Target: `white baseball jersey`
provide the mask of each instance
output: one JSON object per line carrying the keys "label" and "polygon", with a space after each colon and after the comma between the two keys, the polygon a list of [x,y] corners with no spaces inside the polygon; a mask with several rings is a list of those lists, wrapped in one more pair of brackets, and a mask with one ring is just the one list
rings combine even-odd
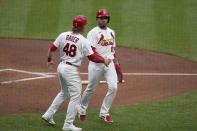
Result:
{"label": "white baseball jersey", "polygon": [[113,56],[115,52],[114,49],[115,46],[116,48],[115,37],[115,33],[112,29],[111,30],[108,26],[106,30],[102,29],[98,26],[94,28],[90,31],[89,32],[87,36],[87,39],[90,41],[91,45],[91,46],[95,47],[97,52],[103,57],[106,57],[110,59],[114,59],[114,56]]}
{"label": "white baseball jersey", "polygon": [[59,35],[53,44],[58,48],[60,49],[60,55],[61,61],[66,62],[68,62],[76,66],[80,66],[82,61],[82,59],[84,56],[88,56],[93,54],[93,52],[91,48],[90,43],[87,39],[80,34],[75,34],[71,31],[67,31],[69,32],[64,32]]}

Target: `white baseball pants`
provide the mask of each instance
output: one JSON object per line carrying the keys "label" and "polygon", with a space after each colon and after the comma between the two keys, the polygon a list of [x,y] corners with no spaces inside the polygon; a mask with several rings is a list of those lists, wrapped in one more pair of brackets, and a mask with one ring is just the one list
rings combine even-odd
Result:
{"label": "white baseball pants", "polygon": [[85,90],[82,96],[81,104],[78,110],[80,114],[85,115],[86,113],[87,107],[88,109],[88,104],[92,95],[99,83],[102,77],[104,76],[105,81],[106,80],[108,87],[108,91],[103,101],[100,111],[100,116],[104,116],[109,115],[109,110],[116,95],[117,89],[117,76],[114,64],[113,62],[110,63],[108,67],[107,67],[103,64],[99,63],[95,63],[90,61],[89,63],[88,70],[88,85]]}
{"label": "white baseball pants", "polygon": [[82,88],[78,70],[77,67],[65,64],[66,63],[61,62],[58,67],[57,70],[60,83],[61,87],[61,91],[58,94],[53,101],[51,105],[46,112],[45,115],[49,115],[53,116],[58,109],[59,107],[64,101],[67,97],[68,96],[70,96],[70,100],[68,106],[65,122],[69,123],[73,123],[74,120],[77,112],[77,107],[79,106],[81,95],[81,88]]}

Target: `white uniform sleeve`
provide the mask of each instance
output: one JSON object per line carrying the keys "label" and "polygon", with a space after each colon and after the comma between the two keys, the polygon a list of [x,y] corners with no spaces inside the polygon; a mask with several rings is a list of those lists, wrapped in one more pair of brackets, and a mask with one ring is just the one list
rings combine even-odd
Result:
{"label": "white uniform sleeve", "polygon": [[115,38],[115,31],[114,33],[113,29],[111,33],[113,34],[111,34],[113,38],[112,53],[114,56],[115,52],[115,49],[116,45]]}
{"label": "white uniform sleeve", "polygon": [[57,48],[59,47],[61,42],[62,42],[62,36],[64,35],[60,34],[53,43]]}
{"label": "white uniform sleeve", "polygon": [[93,53],[90,42],[89,42],[87,39],[83,45],[83,55],[85,56],[89,56],[93,54]]}
{"label": "white uniform sleeve", "polygon": [[113,33],[114,38],[114,42],[113,47],[116,47],[115,34],[114,30],[112,33]]}
{"label": "white uniform sleeve", "polygon": [[87,35],[87,39],[90,41],[90,45],[94,47],[97,47],[98,39],[97,41],[96,34],[94,32],[90,31]]}

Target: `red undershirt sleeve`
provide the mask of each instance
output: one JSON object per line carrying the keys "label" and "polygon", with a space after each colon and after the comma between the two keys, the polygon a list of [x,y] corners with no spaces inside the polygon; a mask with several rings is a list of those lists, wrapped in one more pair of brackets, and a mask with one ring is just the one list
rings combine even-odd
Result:
{"label": "red undershirt sleeve", "polygon": [[95,47],[92,47],[92,49],[94,53],[92,55],[88,56],[88,58],[89,60],[94,62],[97,63],[104,63],[105,59],[104,61],[104,58],[97,53]]}
{"label": "red undershirt sleeve", "polygon": [[52,52],[57,50],[57,48],[53,43],[50,48],[50,52],[51,50]]}

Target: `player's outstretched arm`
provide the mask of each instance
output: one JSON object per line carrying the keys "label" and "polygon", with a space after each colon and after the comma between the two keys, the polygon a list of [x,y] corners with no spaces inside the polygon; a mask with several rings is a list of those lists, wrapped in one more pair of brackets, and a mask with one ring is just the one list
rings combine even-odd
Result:
{"label": "player's outstretched arm", "polygon": [[54,64],[52,59],[54,51],[56,51],[57,47],[54,46],[54,44],[52,44],[48,51],[47,58],[47,67],[51,68],[53,66],[51,65],[55,65]]}
{"label": "player's outstretched arm", "polygon": [[89,60],[94,62],[97,63],[104,63],[106,67],[107,66],[110,64],[111,60],[106,58],[104,58],[97,53],[94,47],[92,47],[92,49],[94,53],[92,55],[88,56],[88,58]]}

